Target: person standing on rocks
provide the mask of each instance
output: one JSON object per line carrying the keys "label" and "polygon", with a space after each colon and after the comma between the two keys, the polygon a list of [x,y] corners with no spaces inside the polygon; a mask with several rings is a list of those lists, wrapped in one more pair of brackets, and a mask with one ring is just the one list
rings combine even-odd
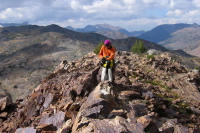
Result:
{"label": "person standing on rocks", "polygon": [[116,50],[114,46],[112,44],[110,40],[105,40],[104,43],[104,45],[102,46],[98,55],[101,60],[102,70],[101,77],[101,81],[104,81],[108,79],[111,82],[113,82],[113,72],[114,62],[114,58]]}

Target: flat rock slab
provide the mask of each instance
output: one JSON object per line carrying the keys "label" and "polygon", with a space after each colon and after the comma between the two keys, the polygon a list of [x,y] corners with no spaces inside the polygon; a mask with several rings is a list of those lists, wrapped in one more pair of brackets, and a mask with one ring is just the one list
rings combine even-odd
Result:
{"label": "flat rock slab", "polygon": [[36,133],[36,129],[33,128],[35,127],[29,127],[25,128],[20,128],[16,130],[16,133]]}
{"label": "flat rock slab", "polygon": [[46,114],[42,117],[40,122],[40,126],[47,124],[54,124],[52,125],[57,127],[58,130],[63,124],[64,122],[65,124],[65,113],[61,111],[60,111],[54,115],[50,117],[48,117],[48,114]]}

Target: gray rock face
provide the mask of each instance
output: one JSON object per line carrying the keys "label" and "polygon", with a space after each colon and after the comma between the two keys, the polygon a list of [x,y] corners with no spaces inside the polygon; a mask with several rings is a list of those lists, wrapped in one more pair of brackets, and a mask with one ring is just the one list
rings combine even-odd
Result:
{"label": "gray rock face", "polygon": [[[85,133],[94,131],[95,132],[113,133],[130,132],[143,132],[143,130],[139,124],[135,122],[136,123],[133,123],[124,118],[120,116],[115,116],[114,114],[110,115],[109,113],[115,108],[117,107],[117,104],[114,99],[114,95],[113,92],[115,88],[110,84],[107,82],[102,82],[91,92],[86,101],[81,107],[79,112],[77,115],[74,125],[72,129],[72,132],[76,132]],[[115,118],[109,119],[109,116],[112,116]],[[136,126],[131,126],[134,124]]]}
{"label": "gray rock face", "polygon": [[16,133],[36,133],[36,129],[35,129],[32,127],[29,127],[25,128],[20,128],[16,130]]}
{"label": "gray rock face", "polygon": [[49,114],[45,114],[45,115],[41,117],[44,119],[41,119],[39,125],[46,125],[51,124],[57,128],[58,129],[64,124],[65,120],[65,113],[61,111],[57,113],[50,117],[49,118]]}
{"label": "gray rock face", "polygon": [[0,111],[2,111],[6,109],[6,108],[12,104],[12,99],[9,98],[11,97],[6,96],[2,98],[0,98]]}
{"label": "gray rock face", "polygon": [[159,51],[154,49],[151,49],[147,51],[147,54],[150,55],[156,55],[160,53]]}

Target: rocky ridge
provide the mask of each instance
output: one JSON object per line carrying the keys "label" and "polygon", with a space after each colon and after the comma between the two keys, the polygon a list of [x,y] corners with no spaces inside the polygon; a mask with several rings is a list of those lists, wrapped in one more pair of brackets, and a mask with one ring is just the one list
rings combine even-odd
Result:
{"label": "rocky ridge", "polygon": [[24,99],[18,99],[14,104],[9,97],[0,98],[0,132],[23,132],[23,133],[54,132],[62,133],[67,132],[79,133],[98,132],[107,133],[138,132],[160,132],[165,133],[169,132],[184,133],[193,133],[200,132],[200,99],[200,74],[198,70],[192,70],[185,67],[173,59],[173,55],[166,53],[162,53],[153,57],[137,55],[129,52],[119,51],[116,54],[116,67],[114,76],[115,80],[114,83],[106,82],[100,82],[100,70],[99,59],[94,53],[90,53],[81,58],[75,60],[71,62],[64,62],[52,73],[44,79],[38,87],[34,90]]}
{"label": "rocky ridge", "polygon": [[[32,25],[25,26],[16,26],[0,28],[0,92],[0,97],[6,93],[9,93],[14,101],[16,99],[23,98],[28,95],[31,91],[39,85],[41,80],[53,71],[58,64],[65,59],[69,61],[79,58],[88,53],[93,51],[96,46],[101,42],[105,40],[107,37],[94,33],[84,33],[76,32],[60,27],[57,25],[42,26]],[[123,39],[111,40],[118,51],[129,51],[137,38],[131,37],[132,38]],[[149,49],[154,49],[164,51],[170,51],[163,47],[144,40],[145,47]]]}

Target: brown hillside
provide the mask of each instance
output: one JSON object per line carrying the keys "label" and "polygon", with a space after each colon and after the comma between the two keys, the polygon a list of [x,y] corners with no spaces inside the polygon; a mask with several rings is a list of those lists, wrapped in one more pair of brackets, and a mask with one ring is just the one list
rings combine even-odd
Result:
{"label": "brown hillside", "polygon": [[47,32],[49,33],[44,33],[37,36],[31,37],[20,34],[19,35],[15,34],[17,36],[11,40],[5,41],[1,44],[0,55],[1,59],[0,74],[0,91],[5,91],[11,94],[14,100],[25,96],[32,91],[47,74],[55,68],[57,64],[64,60],[72,61],[76,58],[79,58],[86,54],[94,49],[94,45],[89,43],[73,39],[67,38],[62,34],[53,32]]}
{"label": "brown hillside", "polygon": [[109,38],[116,39],[124,39],[129,37],[129,36],[118,31],[97,31],[99,32],[95,32],[97,33],[105,36]]}
{"label": "brown hillside", "polygon": [[[188,52],[189,54],[200,57],[200,46],[198,46],[198,47]],[[200,45],[200,42],[199,43]]]}
{"label": "brown hillside", "polygon": [[164,41],[160,42],[159,43],[159,44],[171,49],[181,49],[187,52],[192,54],[193,55],[198,56],[194,53],[191,53],[193,49],[198,48],[196,47],[200,46],[200,27],[188,27],[190,28],[185,28],[177,31],[173,33],[172,33],[170,38]]}

